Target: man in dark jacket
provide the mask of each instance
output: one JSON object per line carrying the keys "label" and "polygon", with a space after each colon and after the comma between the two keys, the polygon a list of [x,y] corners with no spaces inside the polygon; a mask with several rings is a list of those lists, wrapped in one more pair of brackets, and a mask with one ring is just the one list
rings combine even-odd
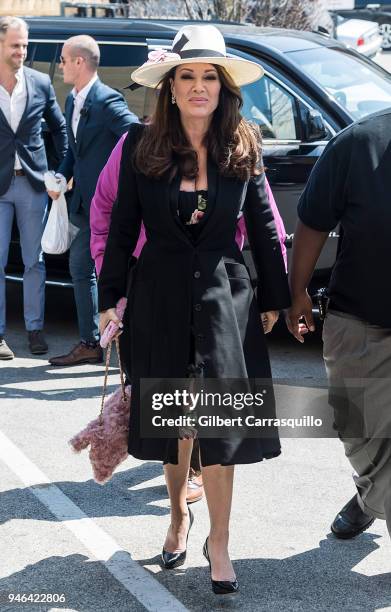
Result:
{"label": "man in dark jacket", "polygon": [[[70,248],[70,271],[74,287],[80,337],[80,342],[68,353],[48,360],[53,366],[68,366],[85,363],[98,363],[102,361],[102,351],[99,345],[96,275],[94,263],[90,250],[90,237],[89,214],[91,201],[94,194],[99,175],[116,143],[132,122],[138,122],[137,117],[130,112],[122,95],[102,83],[99,79],[97,73],[100,57],[99,46],[91,36],[81,35],[68,39],[62,48],[61,63],[65,83],[75,85],[66,101],[65,110],[69,147],[65,158],[58,170],[58,175],[62,175],[67,182],[73,177],[73,193],[70,203],[70,221],[80,229]],[[58,193],[49,193],[54,198],[58,197]]]}
{"label": "man in dark jacket", "polygon": [[[287,320],[290,331],[303,343],[303,333],[314,328],[312,305],[307,290],[317,259],[330,231],[339,223],[344,233],[329,285],[329,306],[323,330],[324,356],[329,382],[329,403],[334,408],[335,424],[354,472],[354,481],[358,491],[334,518],[331,528],[336,537],[346,539],[356,536],[370,526],[376,518],[386,519],[391,534],[391,413],[390,408],[391,386],[391,297],[390,282],[391,242],[390,238],[391,218],[390,194],[391,188],[391,110],[387,109],[363,119],[342,131],[330,142],[314,169],[298,206],[299,220],[295,234],[290,277],[292,304]],[[303,315],[306,325],[299,321]]]}
{"label": "man in dark jacket", "polygon": [[6,319],[5,286],[5,268],[7,263],[13,220],[15,216],[18,225],[24,268],[23,286],[24,296],[24,317],[31,352],[35,354],[47,353],[48,348],[43,335],[45,286],[45,267],[41,246],[41,238],[46,220],[47,204],[43,175],[48,168],[42,132],[42,119],[45,119],[51,131],[57,153],[61,160],[65,154],[67,145],[65,122],[48,76],[23,66],[27,51],[28,39],[27,23],[17,17],[2,17],[0,21],[0,231],[0,359],[12,359],[14,355],[4,339]]}

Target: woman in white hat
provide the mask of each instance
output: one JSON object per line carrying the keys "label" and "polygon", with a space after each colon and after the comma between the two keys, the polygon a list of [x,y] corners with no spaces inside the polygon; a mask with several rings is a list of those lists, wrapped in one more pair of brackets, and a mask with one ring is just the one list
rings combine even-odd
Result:
{"label": "woman in white hat", "polygon": [[[258,80],[264,73],[258,64],[238,58],[227,57],[224,40],[218,29],[210,25],[190,25],[182,28],[175,37],[171,51],[157,50],[150,53],[149,60],[131,75],[137,84],[160,89],[156,111],[149,126],[132,124],[123,147],[117,204],[114,208],[99,284],[101,333],[110,321],[118,322],[114,306],[125,293],[128,259],[135,248],[142,220],[146,229],[147,239],[134,272],[124,324],[129,330],[132,380],[132,397],[128,453],[142,460],[163,460],[171,507],[171,521],[163,547],[162,560],[166,568],[177,567],[185,562],[188,537],[193,517],[186,504],[186,485],[192,446],[191,431],[182,430],[166,437],[149,436],[145,423],[154,416],[140,389],[142,379],[161,380],[160,391],[167,380],[201,376],[205,389],[209,380],[252,379],[272,380],[264,334],[272,330],[280,309],[290,304],[285,268],[271,209],[267,197],[261,157],[261,138],[257,128],[242,118],[240,86]],[[277,431],[256,434],[203,437],[199,426],[201,465],[210,518],[210,531],[203,551],[209,562],[213,591],[220,594],[237,592],[238,585],[228,552],[229,522],[235,464],[258,462],[281,454]],[[243,214],[258,276],[257,296],[255,295],[235,235],[238,220]],[[272,385],[267,388],[268,416],[275,416]]]}

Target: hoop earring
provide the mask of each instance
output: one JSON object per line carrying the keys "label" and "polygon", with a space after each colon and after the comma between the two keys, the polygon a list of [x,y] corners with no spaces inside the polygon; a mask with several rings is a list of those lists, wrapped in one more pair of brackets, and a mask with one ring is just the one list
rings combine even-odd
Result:
{"label": "hoop earring", "polygon": [[176,103],[176,99],[174,94],[173,95],[172,93],[171,102],[174,106]]}

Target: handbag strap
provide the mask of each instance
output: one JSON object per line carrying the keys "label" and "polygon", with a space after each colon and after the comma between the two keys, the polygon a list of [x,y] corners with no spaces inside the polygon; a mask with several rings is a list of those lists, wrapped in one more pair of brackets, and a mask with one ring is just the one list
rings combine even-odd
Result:
{"label": "handbag strap", "polygon": [[[112,342],[111,340],[107,347],[106,353],[104,381],[103,386],[101,403],[100,416],[99,414],[100,421],[102,421],[103,415],[104,403],[106,395],[107,388],[108,374],[110,362],[112,347]],[[125,390],[125,383],[124,374],[121,361],[119,342],[119,338],[117,336],[114,341],[115,341],[116,349],[117,353],[120,372],[120,378],[122,393],[122,400],[125,402],[127,398]]]}

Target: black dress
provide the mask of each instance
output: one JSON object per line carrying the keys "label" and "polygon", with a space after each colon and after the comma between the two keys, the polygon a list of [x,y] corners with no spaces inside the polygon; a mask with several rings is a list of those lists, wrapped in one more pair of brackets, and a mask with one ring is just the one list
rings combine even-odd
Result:
{"label": "black dress", "polygon": [[[195,198],[194,194],[180,194],[181,176],[153,179],[133,170],[132,157],[137,140],[145,126],[132,125],[123,146],[117,203],[113,207],[111,225],[99,281],[99,307],[101,311],[114,306],[125,293],[128,261],[136,246],[142,221],[145,227],[147,239],[136,264],[124,322],[129,331],[132,390],[129,439],[129,453],[137,458],[177,463],[178,439],[150,438],[140,436],[141,406],[140,386],[142,379],[187,379],[189,364],[202,365],[204,378],[213,379],[271,379],[270,363],[260,318],[260,312],[283,309],[291,304],[284,263],[272,212],[266,192],[264,174],[245,181],[221,175],[216,165],[208,157],[208,181],[207,208],[202,219],[194,226],[182,222],[186,205],[182,198]],[[201,465],[250,463],[277,456],[281,452],[277,431],[273,436],[237,439],[200,438]],[[257,293],[255,294],[242,254],[235,240],[238,218],[243,213],[251,249],[258,275]]]}
{"label": "black dress", "polygon": [[[198,238],[203,227],[206,222],[211,211],[212,203],[208,203],[208,192],[204,190],[193,191],[191,192],[180,190],[177,203],[177,215],[188,234],[191,241],[195,242]],[[191,218],[195,211],[197,211],[203,215],[196,223],[191,223]]]}

